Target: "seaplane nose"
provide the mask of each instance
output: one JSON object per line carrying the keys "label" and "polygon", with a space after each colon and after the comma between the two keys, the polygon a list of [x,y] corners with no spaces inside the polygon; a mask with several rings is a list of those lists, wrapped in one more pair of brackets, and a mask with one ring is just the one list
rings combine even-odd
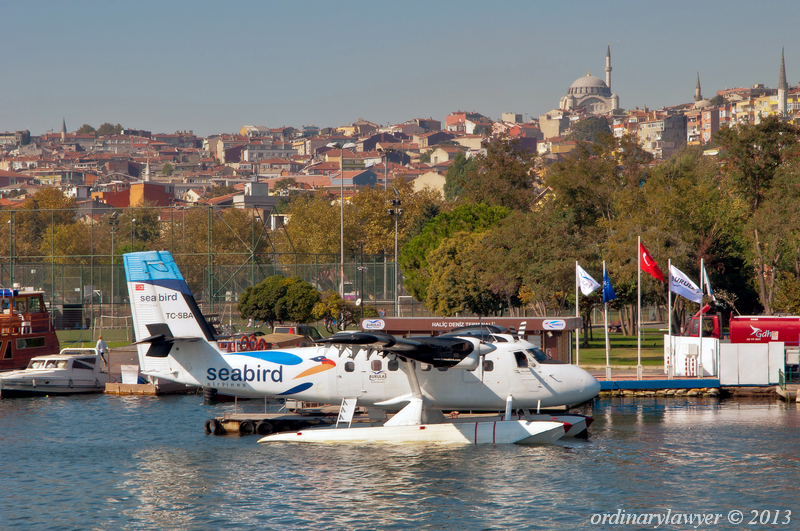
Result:
{"label": "seaplane nose", "polygon": [[579,391],[580,401],[587,401],[597,396],[600,391],[600,382],[591,374],[587,371],[579,367],[573,367],[573,378],[577,385]]}

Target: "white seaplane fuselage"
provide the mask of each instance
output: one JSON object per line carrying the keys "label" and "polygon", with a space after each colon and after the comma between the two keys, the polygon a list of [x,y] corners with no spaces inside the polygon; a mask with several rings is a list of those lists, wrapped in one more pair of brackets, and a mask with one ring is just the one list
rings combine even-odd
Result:
{"label": "white seaplane fuselage", "polygon": [[[145,359],[147,373],[189,385],[213,388],[228,394],[247,397],[284,397],[324,403],[337,403],[343,398],[357,398],[360,405],[370,406],[404,396],[410,392],[406,366],[393,354],[383,356],[362,348],[353,355],[353,347],[322,346],[277,350],[229,352],[217,342],[177,343],[168,357]],[[426,402],[442,410],[503,410],[509,395],[513,397],[514,408],[529,409],[581,403],[597,395],[599,388],[597,380],[586,371],[570,364],[542,364],[526,356],[527,366],[521,367],[515,354],[536,347],[527,341],[500,336],[508,342],[494,344],[496,349],[484,356],[483,364],[473,370],[450,368],[443,370],[417,362],[410,362]]]}

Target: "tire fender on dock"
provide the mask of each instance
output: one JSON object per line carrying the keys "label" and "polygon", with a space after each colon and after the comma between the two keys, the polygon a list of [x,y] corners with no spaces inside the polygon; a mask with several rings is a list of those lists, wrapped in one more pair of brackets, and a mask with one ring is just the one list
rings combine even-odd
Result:
{"label": "tire fender on dock", "polygon": [[239,423],[239,431],[240,435],[250,435],[255,433],[256,427],[254,421],[247,419],[249,420],[244,420]]}
{"label": "tire fender on dock", "polygon": [[221,422],[216,419],[208,419],[204,424],[206,434],[220,435],[225,433],[225,430]]}

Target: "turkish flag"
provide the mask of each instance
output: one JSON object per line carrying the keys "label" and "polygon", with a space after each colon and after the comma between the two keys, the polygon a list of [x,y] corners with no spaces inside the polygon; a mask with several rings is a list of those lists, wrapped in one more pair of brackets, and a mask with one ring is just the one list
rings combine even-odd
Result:
{"label": "turkish flag", "polygon": [[640,243],[640,250],[639,250],[641,258],[641,269],[662,282],[665,281],[663,274],[658,266],[656,261],[652,258],[644,246]]}

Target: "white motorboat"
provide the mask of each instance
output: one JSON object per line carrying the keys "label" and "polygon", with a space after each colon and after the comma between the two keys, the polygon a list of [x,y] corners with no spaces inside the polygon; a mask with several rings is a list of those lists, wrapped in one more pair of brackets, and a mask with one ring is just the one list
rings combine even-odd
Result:
{"label": "white motorboat", "polygon": [[108,381],[108,364],[95,348],[70,348],[62,350],[59,354],[38,356],[31,359],[26,369],[0,373],[0,398],[27,396],[60,395],[103,392]]}

